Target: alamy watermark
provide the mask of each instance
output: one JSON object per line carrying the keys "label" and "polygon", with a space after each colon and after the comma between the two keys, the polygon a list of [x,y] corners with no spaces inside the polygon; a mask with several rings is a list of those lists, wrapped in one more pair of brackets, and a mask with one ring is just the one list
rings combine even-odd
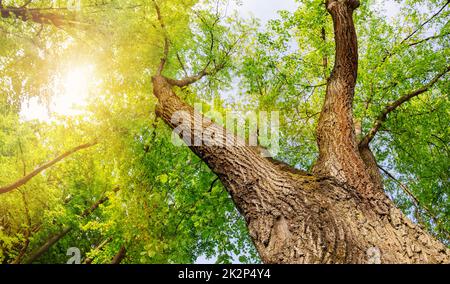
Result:
{"label": "alamy watermark", "polygon": [[264,111],[230,112],[221,112],[213,110],[203,113],[203,104],[195,104],[193,116],[188,110],[178,111],[171,116],[171,123],[174,128],[172,138],[172,143],[177,146],[182,146],[184,145],[196,147],[204,146],[215,147],[241,147],[246,146],[255,147],[261,150],[262,155],[268,157],[274,157],[279,151],[280,132],[279,111],[274,111],[268,112]]}
{"label": "alamy watermark", "polygon": [[81,264],[81,252],[79,248],[75,247],[72,247],[68,248],[66,255],[70,257],[66,263],[69,264]]}

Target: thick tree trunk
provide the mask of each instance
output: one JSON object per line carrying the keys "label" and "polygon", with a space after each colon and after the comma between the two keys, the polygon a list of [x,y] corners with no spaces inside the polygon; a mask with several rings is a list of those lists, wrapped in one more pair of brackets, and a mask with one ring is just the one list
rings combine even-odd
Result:
{"label": "thick tree trunk", "polygon": [[[219,177],[231,195],[237,207],[246,219],[250,234],[264,263],[410,263],[421,262],[440,263],[449,261],[449,254],[444,245],[434,239],[404,217],[400,211],[387,202],[385,211],[378,213],[372,203],[353,187],[346,184],[333,177],[321,177],[303,174],[295,171],[289,171],[265,158],[254,148],[248,146],[221,127],[209,121],[180,100],[172,90],[171,86],[163,76],[153,77],[154,93],[160,101],[157,112],[171,127],[180,127],[171,117],[178,117],[177,122],[184,120],[184,125],[193,125],[194,120],[203,121],[203,129],[183,129],[194,137],[200,133],[204,137],[203,145],[190,147]],[[233,145],[227,144],[226,140],[233,141]],[[193,139],[183,138],[191,143]]]}
{"label": "thick tree trunk", "polygon": [[246,146],[244,141],[204,117],[180,99],[173,90],[173,81],[160,75],[153,77],[153,91],[159,102],[157,113],[168,125],[177,130],[193,152],[201,158],[221,180],[245,219],[252,239],[264,263],[441,263],[450,261],[450,251],[441,243],[406,218],[390,201],[383,192],[379,174],[375,168],[376,161],[369,147],[359,149],[353,125],[352,106],[357,70],[357,54],[356,35],[352,18],[353,11],[360,4],[354,0],[327,1],[327,8],[333,18],[335,29],[336,51],[336,63],[328,84],[327,93],[317,132],[320,157],[314,169],[314,175],[306,174],[263,157],[257,148]]}
{"label": "thick tree trunk", "polygon": [[319,158],[314,168],[316,174],[336,177],[339,181],[344,182],[354,187],[366,196],[374,193],[373,185],[370,177],[365,170],[365,165],[359,153],[354,126],[352,108],[355,87],[357,76],[358,57],[357,38],[352,16],[353,10],[357,8],[359,4],[358,0],[333,1],[326,2],[327,9],[332,16],[335,32],[336,51],[335,56],[335,66],[328,81],[324,105],[321,113],[317,130],[317,140],[319,148]]}

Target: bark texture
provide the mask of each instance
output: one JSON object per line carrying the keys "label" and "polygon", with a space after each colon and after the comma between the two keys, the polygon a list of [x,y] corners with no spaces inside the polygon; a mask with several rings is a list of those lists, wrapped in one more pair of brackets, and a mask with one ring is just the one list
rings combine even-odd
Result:
{"label": "bark texture", "polygon": [[153,77],[153,92],[159,102],[156,112],[168,125],[176,130],[190,147],[219,177],[247,222],[250,235],[264,263],[448,263],[450,259],[449,249],[409,220],[395,207],[383,192],[381,176],[376,165],[376,161],[369,147],[358,147],[353,121],[352,105],[357,74],[358,55],[356,34],[352,17],[353,12],[360,4],[354,0],[329,0],[326,4],[335,25],[336,57],[334,69],[328,81],[326,96],[317,131],[320,155],[312,174],[302,172],[263,156],[258,148],[246,146],[245,142],[203,116],[181,100],[175,93],[176,80],[166,78],[160,74]]}
{"label": "bark texture", "polygon": [[314,174],[331,176],[354,187],[364,195],[372,194],[374,189],[369,175],[365,170],[365,165],[359,153],[354,126],[352,108],[357,75],[358,57],[357,38],[352,16],[354,10],[359,6],[359,2],[355,0],[348,0],[344,1],[327,1],[326,6],[333,19],[336,46],[335,57],[335,66],[328,81],[325,102],[319,120],[317,131],[317,140],[319,148],[319,158],[314,168]]}

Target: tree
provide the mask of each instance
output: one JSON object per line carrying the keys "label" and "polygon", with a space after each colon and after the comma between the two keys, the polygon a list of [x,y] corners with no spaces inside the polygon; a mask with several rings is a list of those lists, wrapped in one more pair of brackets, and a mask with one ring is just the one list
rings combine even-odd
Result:
{"label": "tree", "polygon": [[[290,263],[448,263],[448,184],[448,86],[449,58],[447,9],[449,2],[408,0],[398,23],[391,23],[379,15],[373,1],[341,0],[303,0],[295,13],[280,11],[280,19],[269,21],[265,30],[258,30],[256,22],[243,20],[221,7],[222,1],[116,1],[82,1],[83,9],[75,11],[49,2],[0,1],[1,17],[0,79],[2,115],[0,122],[0,184],[17,183],[0,189],[9,192],[0,196],[0,260],[5,263],[17,263],[24,259],[36,262],[64,262],[67,248],[75,245],[80,248],[87,263],[190,263],[203,255],[228,264],[236,254],[241,262]],[[51,101],[53,95],[48,92],[68,68],[75,68],[81,62],[96,62],[101,78],[89,94],[91,100],[82,116],[62,116],[51,122],[22,121],[19,113],[29,98]],[[266,148],[246,145],[251,131],[245,128],[241,137],[190,105],[201,100],[205,109],[281,110],[281,150],[275,158],[266,157]],[[171,130],[176,128],[190,149],[177,148],[171,141]],[[52,160],[55,155],[86,140],[99,142],[79,146]],[[426,5],[429,12],[421,15],[408,7]],[[226,103],[222,91],[234,94],[238,102]],[[49,161],[28,175],[27,164],[33,165]],[[103,196],[109,188],[122,188],[117,195]],[[96,210],[82,211],[92,204],[107,201]]]}
{"label": "tree", "polygon": [[[381,177],[374,157],[369,147],[370,141],[389,112],[416,95],[424,92],[450,70],[449,67],[421,89],[404,96],[387,108],[380,117],[373,128],[362,142],[358,142],[355,133],[352,106],[357,78],[358,58],[357,38],[353,20],[353,12],[361,4],[356,0],[335,1],[329,0],[325,5],[333,20],[336,47],[334,68],[327,82],[327,90],[317,129],[317,141],[319,149],[319,157],[311,175],[293,174],[265,159],[257,150],[248,146],[218,125],[206,122],[203,116],[181,100],[172,89],[176,86],[184,87],[200,79],[206,72],[191,78],[185,78],[178,81],[161,76],[169,51],[169,40],[165,37],[164,52],[157,74],[153,78],[153,91],[159,102],[157,113],[172,129],[180,126],[172,120],[177,112],[184,111],[183,121],[188,121],[187,125],[194,125],[195,120],[202,122],[198,129],[183,129],[191,134],[187,136],[203,140],[204,146],[190,146],[191,150],[205,162],[224,184],[239,210],[245,217],[253,241],[264,263],[414,263],[423,262],[440,263],[449,261],[449,251],[446,247],[408,219],[392,203],[383,191]],[[154,0],[161,26],[165,28],[158,6]]]}

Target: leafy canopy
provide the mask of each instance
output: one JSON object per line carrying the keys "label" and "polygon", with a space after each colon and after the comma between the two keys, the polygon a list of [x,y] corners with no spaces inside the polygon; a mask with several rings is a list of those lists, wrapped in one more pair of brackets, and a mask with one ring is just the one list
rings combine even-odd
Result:
{"label": "leafy canopy", "polygon": [[[178,94],[191,103],[202,102],[217,110],[275,110],[281,113],[281,151],[277,158],[299,168],[310,169],[317,155],[315,129],[325,92],[325,84],[333,65],[334,46],[331,20],[321,0],[297,1],[295,12],[279,11],[279,17],[263,26],[253,19],[245,20],[230,8],[228,1],[156,1],[166,28],[161,27],[153,0],[100,1],[82,0],[80,10],[69,8],[64,1],[1,1],[3,7],[20,7],[62,17],[63,24],[39,23],[12,15],[0,19],[0,186],[19,179],[39,165],[82,143],[97,141],[97,145],[74,154],[40,174],[18,189],[0,196],[0,262],[23,261],[52,236],[69,226],[72,230],[34,262],[63,263],[68,259],[66,252],[69,247],[78,247],[85,258],[92,258],[94,263],[108,263],[123,245],[128,249],[124,263],[191,263],[202,257],[211,257],[221,263],[259,261],[247,233],[245,224],[222,185],[204,164],[185,147],[175,147],[171,142],[171,132],[154,114],[156,101],[151,94],[151,76],[155,74],[164,52],[164,38],[171,40],[165,76],[180,78],[187,74],[197,74],[206,67],[223,64],[224,68],[190,87],[177,90]],[[393,18],[387,18],[382,11],[383,1],[364,1],[355,16],[360,52],[358,81],[354,105],[356,120],[361,123],[362,134],[367,133],[383,109],[403,95],[423,86],[450,64],[448,8],[443,1],[410,0],[399,2],[400,12]],[[384,175],[386,189],[402,210],[448,244],[449,220],[450,145],[449,78],[444,76],[426,92],[412,99],[390,114],[371,144]],[[27,105],[35,100],[52,109],[52,100],[65,90],[64,82],[59,84],[70,70],[93,65],[96,73],[87,82],[88,95],[83,110],[75,115],[53,114],[50,119],[25,120]],[[82,216],[84,211],[106,196],[108,200],[87,216]]]}

